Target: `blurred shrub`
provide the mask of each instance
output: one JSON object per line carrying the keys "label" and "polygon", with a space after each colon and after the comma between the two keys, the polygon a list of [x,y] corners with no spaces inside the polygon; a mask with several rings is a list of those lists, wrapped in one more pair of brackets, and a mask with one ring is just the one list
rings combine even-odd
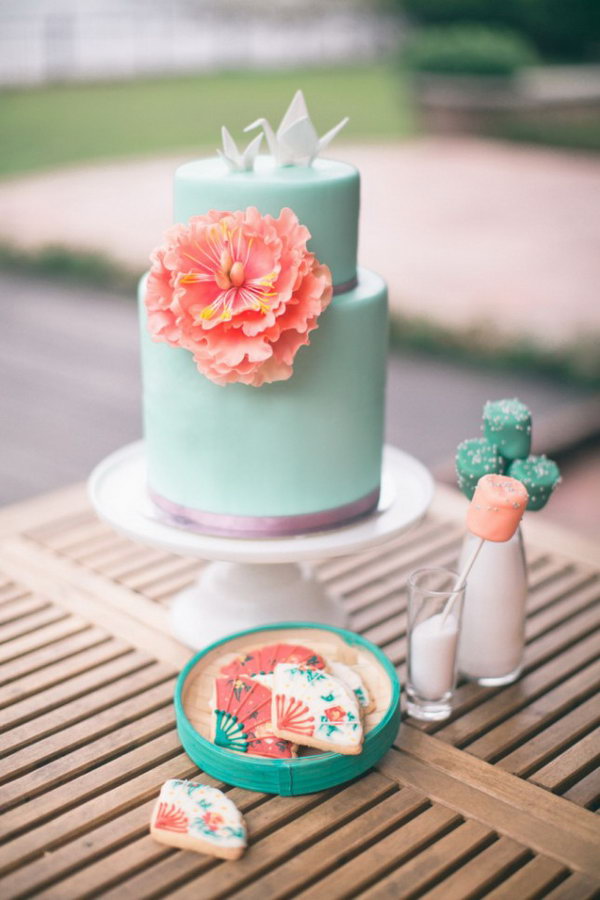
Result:
{"label": "blurred shrub", "polygon": [[479,22],[483,24],[503,26],[517,30],[526,36],[542,54],[548,57],[578,60],[597,55],[600,50],[600,0],[392,0],[395,6],[419,24],[453,24],[461,22]]}
{"label": "blurred shrub", "polygon": [[536,55],[532,46],[518,34],[507,30],[472,24],[423,28],[417,32],[404,51],[403,58],[408,67],[416,72],[461,75],[508,77],[513,75],[523,67],[535,61]]}

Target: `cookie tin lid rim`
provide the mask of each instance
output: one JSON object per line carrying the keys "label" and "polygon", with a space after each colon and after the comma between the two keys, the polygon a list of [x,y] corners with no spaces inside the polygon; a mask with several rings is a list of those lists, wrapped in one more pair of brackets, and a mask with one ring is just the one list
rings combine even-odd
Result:
{"label": "cookie tin lid rim", "polygon": [[[232,755],[228,750],[212,743],[197,731],[187,717],[182,700],[183,690],[186,679],[197,663],[208,653],[220,646],[240,637],[266,631],[273,631],[287,628],[325,630],[341,636],[349,645],[366,647],[377,659],[384,669],[392,685],[392,694],[389,706],[385,714],[375,727],[365,735],[363,751],[386,728],[396,712],[400,699],[400,683],[393,665],[382,650],[366,638],[346,629],[314,622],[280,622],[238,631],[214,642],[196,653],[186,664],[179,674],[175,687],[174,702],[178,727],[185,730],[190,738],[201,746],[208,745],[215,756],[225,761],[231,761]],[[342,756],[338,753],[330,751],[311,756],[288,759],[275,759],[253,756],[250,762],[258,767],[264,767],[272,771],[274,767],[281,768],[293,768],[301,764],[303,768],[321,763],[325,760]]]}

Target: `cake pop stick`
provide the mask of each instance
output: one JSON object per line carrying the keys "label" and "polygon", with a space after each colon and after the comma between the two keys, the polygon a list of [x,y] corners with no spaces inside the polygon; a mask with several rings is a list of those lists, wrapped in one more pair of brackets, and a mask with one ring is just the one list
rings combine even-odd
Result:
{"label": "cake pop stick", "polygon": [[528,503],[529,498],[527,490],[521,482],[514,478],[500,475],[485,475],[479,480],[467,513],[467,526],[470,532],[480,539],[460,574],[452,595],[448,599],[440,620],[440,628],[443,626],[457,595],[464,585],[485,540],[500,542],[508,541],[515,534]]}

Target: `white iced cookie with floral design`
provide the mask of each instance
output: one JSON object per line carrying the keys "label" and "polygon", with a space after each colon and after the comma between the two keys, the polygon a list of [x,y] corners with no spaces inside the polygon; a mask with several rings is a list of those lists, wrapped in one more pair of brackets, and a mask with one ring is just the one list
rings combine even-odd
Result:
{"label": "white iced cookie with floral design", "polygon": [[280,664],[275,667],[274,674],[271,717],[274,735],[303,745],[352,755],[359,754],[362,748],[363,731],[357,697],[341,680],[322,670],[301,668],[293,664]]}
{"label": "white iced cookie with floral design", "polygon": [[331,673],[345,684],[356,696],[361,711],[363,715],[370,711],[374,708],[374,703],[369,693],[367,688],[358,672],[353,667],[341,662],[333,661],[328,660],[328,667]]}
{"label": "white iced cookie with floral design", "polygon": [[173,779],[164,783],[153,811],[150,826],[151,835],[156,841],[171,846],[207,854],[226,859],[237,859],[243,854],[247,841],[246,830],[241,813],[234,804],[218,789],[189,781]]}

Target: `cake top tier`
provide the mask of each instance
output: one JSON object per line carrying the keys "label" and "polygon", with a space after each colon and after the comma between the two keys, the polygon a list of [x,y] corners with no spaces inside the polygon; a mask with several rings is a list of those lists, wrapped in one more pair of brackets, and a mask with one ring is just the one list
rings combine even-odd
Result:
{"label": "cake top tier", "polygon": [[352,284],[356,276],[360,180],[358,171],[348,163],[325,159],[314,159],[311,165],[293,165],[279,166],[272,156],[257,156],[252,170],[232,171],[223,159],[215,157],[194,161],[180,166],[175,175],[175,222],[186,223],[193,216],[202,215],[213,209],[232,211],[254,206],[264,215],[278,216],[283,208],[289,207],[312,234],[308,247],[331,270],[334,285],[338,288]]}
{"label": "cake top tier", "polygon": [[[199,160],[180,167],[175,175],[175,221],[186,225],[192,216],[204,215],[210,211],[231,212],[256,207],[262,215],[278,217],[284,208],[290,208],[312,235],[307,249],[330,269],[334,287],[339,292],[352,289],[356,278],[359,201],[359,174],[353,167],[344,163],[316,158],[348,121],[344,118],[320,138],[311,120],[302,92],[297,90],[276,131],[265,117],[258,118],[244,129],[252,132],[261,129],[246,146],[239,146],[226,128],[222,127],[222,147],[217,158]],[[263,141],[270,155],[258,155]]]}

